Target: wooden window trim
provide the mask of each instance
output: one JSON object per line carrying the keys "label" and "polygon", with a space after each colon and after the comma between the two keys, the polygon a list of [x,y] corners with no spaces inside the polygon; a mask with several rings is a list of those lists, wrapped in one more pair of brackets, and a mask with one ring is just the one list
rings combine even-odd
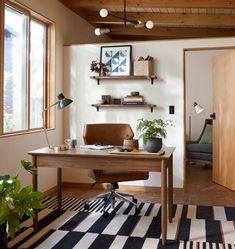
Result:
{"label": "wooden window trim", "polygon": [[2,116],[3,110],[3,86],[4,76],[3,71],[4,57],[4,38],[2,34],[4,33],[4,17],[5,19],[4,9],[5,5],[3,0],[0,0],[0,135],[3,134],[3,114]]}
{"label": "wooden window trim", "polygon": [[[44,98],[44,107],[48,106],[56,101],[55,96],[55,23],[47,18],[24,5],[19,3],[14,0],[0,0],[0,30],[1,34],[4,34],[4,19],[5,5],[14,8],[29,17],[28,24],[33,20],[46,26],[46,46],[45,57],[44,57],[46,61],[45,66],[45,75]],[[29,134],[43,131],[43,127],[35,128],[30,130],[30,121],[29,117],[30,113],[30,96],[28,93],[27,101],[28,128],[24,130],[5,133],[7,132],[3,133],[3,99],[4,69],[3,67],[4,63],[4,35],[0,35],[0,94],[0,138],[5,137],[25,134]],[[49,130],[55,129],[55,111],[52,107],[46,114],[45,120],[46,128]],[[27,58],[30,54],[30,25],[26,28],[28,29],[27,36],[28,43],[27,52]],[[27,74],[28,79],[27,86],[27,90],[30,94],[30,65],[27,65]],[[29,63],[29,59],[27,59],[27,63]]]}

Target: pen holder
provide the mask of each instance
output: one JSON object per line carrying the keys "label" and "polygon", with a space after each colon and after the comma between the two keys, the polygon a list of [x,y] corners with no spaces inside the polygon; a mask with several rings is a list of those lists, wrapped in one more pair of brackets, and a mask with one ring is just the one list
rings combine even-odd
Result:
{"label": "pen holder", "polygon": [[129,139],[124,139],[123,143],[123,147],[131,151],[134,149],[138,149],[139,147],[138,139],[131,139],[127,140]]}

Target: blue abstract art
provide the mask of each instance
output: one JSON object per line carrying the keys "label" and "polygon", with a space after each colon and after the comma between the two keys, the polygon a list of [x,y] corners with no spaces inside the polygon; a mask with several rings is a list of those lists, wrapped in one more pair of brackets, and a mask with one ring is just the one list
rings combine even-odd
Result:
{"label": "blue abstract art", "polygon": [[101,62],[106,64],[106,66],[108,70],[108,75],[125,75],[130,75],[131,71],[131,48],[133,48],[129,45],[125,45],[127,46],[102,46],[101,49]]}

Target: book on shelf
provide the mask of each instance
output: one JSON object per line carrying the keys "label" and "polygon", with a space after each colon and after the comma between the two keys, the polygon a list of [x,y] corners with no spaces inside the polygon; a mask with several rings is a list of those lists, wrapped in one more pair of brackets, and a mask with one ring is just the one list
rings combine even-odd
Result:
{"label": "book on shelf", "polygon": [[137,102],[133,101],[129,102],[127,101],[123,101],[122,104],[125,105],[143,105],[146,103],[142,101],[135,101]]}
{"label": "book on shelf", "polygon": [[143,102],[144,100],[144,98],[129,98],[125,97],[124,96],[123,101],[128,102]]}
{"label": "book on shelf", "polygon": [[127,95],[126,98],[145,98],[141,95]]}

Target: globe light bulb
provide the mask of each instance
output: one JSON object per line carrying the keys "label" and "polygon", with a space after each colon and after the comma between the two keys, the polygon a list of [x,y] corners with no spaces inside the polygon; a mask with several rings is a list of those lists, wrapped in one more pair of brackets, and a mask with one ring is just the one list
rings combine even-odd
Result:
{"label": "globe light bulb", "polygon": [[94,32],[96,34],[94,35],[100,36],[101,34],[101,29],[100,28],[96,28]]}
{"label": "globe light bulb", "polygon": [[101,9],[99,13],[101,17],[105,18],[106,17],[108,16],[108,10],[106,9]]}
{"label": "globe light bulb", "polygon": [[152,29],[154,27],[154,23],[152,21],[148,21],[145,23],[145,27],[148,29]]}
{"label": "globe light bulb", "polygon": [[111,32],[111,29],[109,28],[96,28],[95,31],[94,31],[97,36],[98,36]]}

